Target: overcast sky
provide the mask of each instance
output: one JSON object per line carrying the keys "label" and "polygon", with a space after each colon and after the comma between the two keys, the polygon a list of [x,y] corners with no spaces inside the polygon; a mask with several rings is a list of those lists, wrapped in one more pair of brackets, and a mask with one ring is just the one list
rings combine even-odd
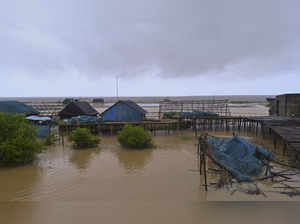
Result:
{"label": "overcast sky", "polygon": [[120,77],[119,93],[123,96],[195,95],[274,94],[289,92],[300,92],[300,25],[300,0],[89,0],[4,0],[0,6],[0,97],[15,96],[115,96],[115,77]]}

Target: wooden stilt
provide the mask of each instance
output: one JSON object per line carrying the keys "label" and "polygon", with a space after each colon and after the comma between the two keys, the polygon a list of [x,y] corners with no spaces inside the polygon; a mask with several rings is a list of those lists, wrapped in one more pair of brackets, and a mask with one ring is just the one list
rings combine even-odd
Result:
{"label": "wooden stilt", "polygon": [[207,154],[203,153],[203,165],[204,173],[205,187],[205,191],[208,191],[207,178],[206,162],[206,155]]}

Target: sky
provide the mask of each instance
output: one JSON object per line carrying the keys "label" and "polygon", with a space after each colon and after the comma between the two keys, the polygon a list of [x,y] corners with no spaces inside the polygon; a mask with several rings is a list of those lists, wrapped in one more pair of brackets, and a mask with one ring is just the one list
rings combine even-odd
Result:
{"label": "sky", "polygon": [[299,13],[300,1],[295,0],[168,0],[52,0],[11,0],[1,2],[0,14],[0,97],[65,96],[116,96],[116,76],[119,80],[119,96],[171,96],[204,95],[273,95],[285,93],[299,92],[300,72],[300,17]]}

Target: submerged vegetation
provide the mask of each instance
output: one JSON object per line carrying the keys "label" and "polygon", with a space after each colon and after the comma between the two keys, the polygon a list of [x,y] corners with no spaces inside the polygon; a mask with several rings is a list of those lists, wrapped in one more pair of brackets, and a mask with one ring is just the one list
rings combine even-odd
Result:
{"label": "submerged vegetation", "polygon": [[145,130],[141,127],[137,126],[126,125],[119,133],[118,138],[119,143],[124,147],[136,149],[140,149],[149,148],[153,146],[152,141],[152,136]]}
{"label": "submerged vegetation", "polygon": [[43,143],[47,146],[54,145],[56,141],[56,137],[55,137],[54,133],[49,133],[49,135],[44,139]]}
{"label": "submerged vegetation", "polygon": [[73,142],[73,147],[77,149],[84,149],[96,147],[100,142],[101,141],[99,137],[91,134],[89,130],[85,128],[78,128],[70,135],[69,140]]}
{"label": "submerged vegetation", "polygon": [[37,139],[37,131],[35,127],[26,120],[25,116],[17,114],[6,114],[0,113],[0,165],[4,166],[11,165],[16,165],[25,164],[33,161],[38,153],[41,152],[42,146],[41,142]]}

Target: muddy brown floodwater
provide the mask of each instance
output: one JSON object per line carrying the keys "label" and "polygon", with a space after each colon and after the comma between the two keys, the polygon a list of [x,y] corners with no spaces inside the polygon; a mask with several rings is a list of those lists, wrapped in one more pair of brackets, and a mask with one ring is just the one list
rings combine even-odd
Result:
{"label": "muddy brown floodwater", "polygon": [[[298,197],[291,198],[276,193],[268,192],[266,197],[259,195],[250,195],[239,192],[232,194],[226,189],[204,191],[199,173],[197,172],[196,141],[192,132],[183,132],[170,136],[154,136],[155,149],[139,150],[130,150],[122,149],[118,143],[116,137],[102,137],[100,148],[81,151],[72,149],[68,142],[65,146],[59,145],[50,148],[39,156],[38,160],[35,164],[20,167],[0,169],[0,223],[79,223],[85,222],[94,223],[154,223],[195,223],[201,220],[206,220],[210,215],[204,212],[203,201],[224,201],[231,200],[235,201],[252,200],[298,200]],[[261,139],[248,136],[249,139],[266,147],[272,147],[268,142],[262,143]],[[272,188],[268,182],[258,184],[266,192]],[[209,175],[209,182],[216,182],[216,175]],[[225,133],[219,133],[220,136],[229,136]]]}

